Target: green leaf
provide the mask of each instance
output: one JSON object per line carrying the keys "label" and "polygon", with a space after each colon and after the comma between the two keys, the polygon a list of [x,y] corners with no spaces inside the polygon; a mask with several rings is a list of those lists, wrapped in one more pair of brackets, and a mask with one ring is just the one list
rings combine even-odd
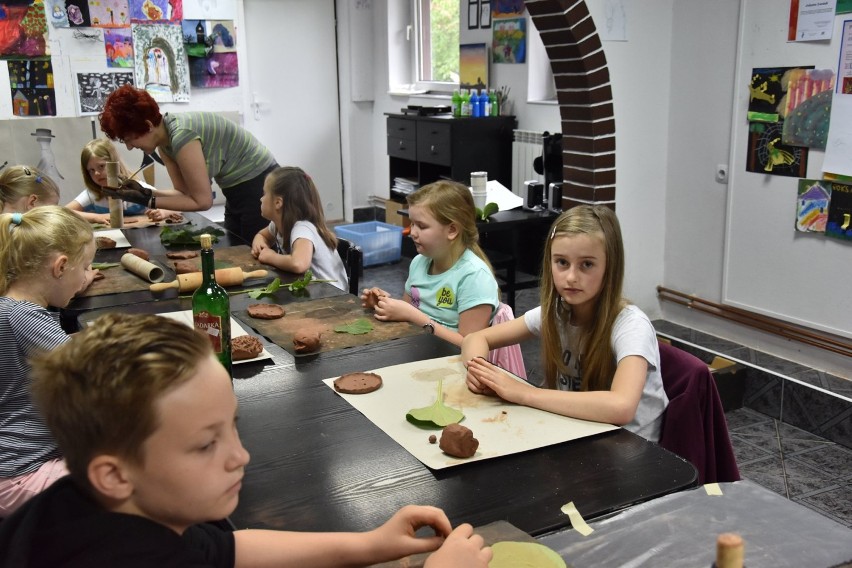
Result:
{"label": "green leaf", "polygon": [[490,216],[499,211],[499,207],[495,202],[490,202],[486,204],[483,214],[484,218],[487,220]]}
{"label": "green leaf", "polygon": [[272,295],[281,287],[281,283],[280,278],[276,278],[265,287],[261,288],[253,289],[245,291],[237,292],[235,293],[247,293],[250,297],[254,299],[258,299],[265,295]]}
{"label": "green leaf", "polygon": [[367,318],[360,318],[352,322],[334,327],[334,331],[338,333],[348,333],[354,335],[366,334],[374,329],[372,324]]}
{"label": "green leaf", "polygon": [[447,406],[443,404],[443,398],[442,389],[443,379],[438,381],[437,397],[435,403],[427,407],[412,409],[406,414],[406,419],[411,423],[422,428],[442,428],[450,424],[461,422],[464,418],[464,414],[458,410]]}
{"label": "green leaf", "polygon": [[93,269],[103,270],[120,266],[120,263],[98,262],[91,263],[92,270]]}
{"label": "green leaf", "polygon": [[312,272],[309,268],[305,273],[301,279],[298,279],[288,285],[287,285],[290,291],[295,291],[303,289],[307,287],[307,285],[311,283],[313,275],[312,276]]}
{"label": "green leaf", "polygon": [[189,245],[199,244],[201,234],[211,234],[213,243],[218,242],[218,236],[224,236],[225,232],[218,228],[210,225],[197,229],[191,229],[195,226],[190,224],[179,228],[174,228],[167,226],[163,227],[160,234],[161,241],[164,246]]}

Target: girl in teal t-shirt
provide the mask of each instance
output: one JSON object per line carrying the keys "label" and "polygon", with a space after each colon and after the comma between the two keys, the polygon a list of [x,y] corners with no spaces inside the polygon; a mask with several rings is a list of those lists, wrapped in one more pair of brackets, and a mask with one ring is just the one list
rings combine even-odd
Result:
{"label": "girl in teal t-shirt", "polygon": [[408,321],[456,345],[460,345],[465,335],[489,326],[499,304],[499,290],[490,264],[478,243],[479,235],[475,221],[475,208],[471,191],[462,184],[443,180],[428,185],[409,195],[408,199],[411,236],[419,253],[412,261],[402,300],[394,299],[386,292],[377,288],[365,289],[361,297],[363,307],[375,309],[375,318],[384,321]]}

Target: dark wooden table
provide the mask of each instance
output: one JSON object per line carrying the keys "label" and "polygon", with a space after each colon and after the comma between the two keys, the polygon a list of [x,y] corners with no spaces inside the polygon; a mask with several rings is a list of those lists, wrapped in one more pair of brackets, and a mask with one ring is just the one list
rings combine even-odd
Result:
{"label": "dark wooden table", "polygon": [[[65,308],[61,310],[62,324],[67,332],[76,332],[79,318],[90,311],[123,306],[133,306],[146,303],[175,302],[179,300],[179,292],[176,288],[155,293],[145,290],[76,298]],[[145,228],[122,230],[132,246],[146,250],[153,256],[162,255],[171,250],[200,249],[198,245],[167,248],[162,245],[160,238],[162,227],[153,226]],[[186,212],[182,214],[194,224],[194,230],[207,226],[213,226],[225,231],[225,235],[220,237],[214,248],[241,245],[249,245],[239,237],[228,232],[224,228],[197,213]],[[288,291],[280,291],[274,302],[280,303],[343,294],[346,293],[328,284],[311,284],[307,294],[302,297],[294,296]],[[279,271],[268,265],[269,275],[265,278],[252,279],[243,286],[228,288],[232,290],[263,287],[277,277],[284,283],[292,282],[302,275]],[[127,248],[99,250],[96,255],[95,262],[119,262]],[[256,303],[245,295],[233,296],[232,310],[244,309],[248,303]],[[179,304],[172,304],[172,308],[160,307],[148,310],[152,313],[191,309],[189,301]]]}
{"label": "dark wooden table", "polygon": [[238,528],[266,528],[308,531],[362,531],[378,526],[405,504],[426,504],[444,508],[453,523],[468,522],[478,526],[503,519],[534,536],[569,526],[568,518],[559,509],[571,500],[588,520],[697,484],[697,476],[692,464],[624,429],[553,446],[436,471],[428,469],[321,381],[350,371],[369,370],[402,363],[457,354],[457,347],[427,334],[322,354],[309,358],[297,358],[266,368],[246,380],[235,380],[234,385],[240,404],[240,434],[250,456],[239,505],[231,518]]}

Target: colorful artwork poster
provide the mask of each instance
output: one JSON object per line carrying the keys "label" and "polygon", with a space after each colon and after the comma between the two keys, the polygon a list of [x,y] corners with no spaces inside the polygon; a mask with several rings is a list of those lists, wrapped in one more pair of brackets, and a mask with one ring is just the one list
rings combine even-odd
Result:
{"label": "colorful artwork poster", "polygon": [[66,5],[65,0],[45,0],[45,10],[47,19],[54,28],[68,28],[70,25],[66,11]]}
{"label": "colorful artwork poster", "polygon": [[488,51],[486,43],[460,45],[460,88],[471,89],[483,89],[488,87]]}
{"label": "colorful artwork poster", "polygon": [[199,88],[220,88],[235,87],[239,85],[239,78],[237,53],[214,53],[204,57],[193,57],[189,59],[191,86]]}
{"label": "colorful artwork poster", "polygon": [[135,86],[146,89],[157,102],[189,102],[190,88],[189,71],[186,52],[184,48],[181,26],[177,25],[151,24],[135,24],[131,26],[134,50]]}
{"label": "colorful artwork poster", "polygon": [[831,182],[824,180],[800,179],[798,183],[796,214],[796,230],[802,232],[825,233],[831,194]]}
{"label": "colorful artwork poster", "polygon": [[130,16],[128,0],[88,0],[89,6],[89,14],[92,27],[114,28],[123,27],[129,27],[130,23]]}
{"label": "colorful artwork poster", "polygon": [[746,170],[751,172],[782,176],[802,178],[806,177],[808,149],[800,147],[783,145],[781,140],[782,134],[782,125],[778,123],[758,123],[750,123],[748,150]]}
{"label": "colorful artwork poster", "polygon": [[234,22],[230,20],[221,20],[219,21],[210,21],[209,23],[211,30],[210,34],[213,38],[213,51],[217,53],[236,53],[236,38]]}
{"label": "colorful artwork poster", "polygon": [[113,68],[133,68],[134,61],[133,56],[132,37],[130,28],[115,28],[106,30],[105,29],[104,36],[105,51],[107,66]]}
{"label": "colorful artwork poster", "polygon": [[237,16],[237,9],[236,0],[183,0],[183,19],[206,20],[235,20]]}
{"label": "colorful artwork poster", "polygon": [[512,17],[519,17],[523,15],[525,8],[523,0],[491,0],[491,11],[492,19]]}
{"label": "colorful artwork poster", "polygon": [[76,72],[78,109],[80,115],[98,114],[103,111],[104,105],[107,97],[118,88],[126,84],[134,85],[133,71],[118,71],[114,72]]}
{"label": "colorful artwork poster", "polygon": [[492,27],[492,62],[497,63],[524,63],[526,55],[526,19],[522,17],[494,20]]}
{"label": "colorful artwork poster", "polygon": [[831,183],[831,200],[829,205],[828,216],[825,232],[826,236],[843,240],[852,240],[852,185],[837,183]]}
{"label": "colorful artwork poster", "polygon": [[91,27],[89,12],[88,0],[66,0],[66,12],[70,27]]}
{"label": "colorful artwork poster", "polygon": [[182,23],[182,30],[187,53],[191,57],[206,57],[210,52],[223,53],[229,53],[236,52],[236,35],[233,21],[218,21],[188,20],[184,19]]}
{"label": "colorful artwork poster", "polygon": [[802,146],[817,149],[825,149],[829,129],[834,79],[834,71],[828,70],[793,69],[786,74],[788,79],[783,118],[782,142],[789,145]]}
{"label": "colorful artwork poster", "polygon": [[183,18],[182,0],[129,0],[131,23],[179,23]]}
{"label": "colorful artwork poster", "polygon": [[0,59],[17,59],[42,57],[50,55],[47,39],[48,30],[44,4],[24,5],[9,3],[0,5]]}
{"label": "colorful artwork poster", "polygon": [[44,60],[17,60],[8,62],[8,66],[13,113],[17,116],[56,116],[56,98],[53,86],[54,82],[51,62],[48,58]]}
{"label": "colorful artwork poster", "polygon": [[782,115],[786,106],[785,98],[789,81],[790,72],[796,70],[813,69],[813,66],[796,67],[753,68],[749,89],[748,122],[777,122],[782,119]]}

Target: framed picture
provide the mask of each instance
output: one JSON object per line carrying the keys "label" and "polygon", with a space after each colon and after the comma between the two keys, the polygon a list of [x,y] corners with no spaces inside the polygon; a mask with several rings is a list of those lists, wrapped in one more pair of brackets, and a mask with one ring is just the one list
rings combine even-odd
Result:
{"label": "framed picture", "polygon": [[491,28],[491,4],[490,0],[488,1],[482,1],[480,4],[480,12],[479,27],[483,29]]}
{"label": "framed picture", "polygon": [[[468,29],[476,29],[479,27],[480,11],[480,0],[468,0]],[[490,8],[490,2],[489,5]]]}

